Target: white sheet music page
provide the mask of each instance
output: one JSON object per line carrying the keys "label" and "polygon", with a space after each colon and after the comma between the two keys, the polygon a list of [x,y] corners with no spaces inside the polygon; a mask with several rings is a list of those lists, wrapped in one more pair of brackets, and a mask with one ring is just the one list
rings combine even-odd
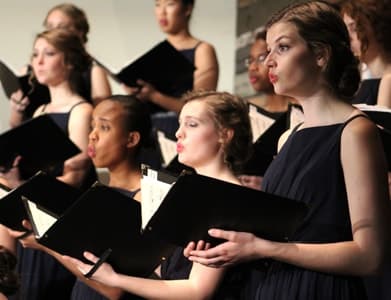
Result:
{"label": "white sheet music page", "polygon": [[164,133],[160,131],[157,131],[157,136],[162,155],[163,159],[163,165],[166,166],[172,161],[177,154],[176,149],[176,141],[173,141],[166,137]]}
{"label": "white sheet music page", "polygon": [[37,232],[36,233],[36,237],[38,238],[43,236],[44,234],[57,220],[56,218],[50,215],[38,207],[35,203],[31,201],[26,198],[23,199],[27,199],[26,204],[27,202],[30,217],[32,218],[33,225]]}
{"label": "white sheet music page", "polygon": [[142,229],[144,230],[150,219],[158,209],[164,198],[168,192],[172,185],[159,180],[158,180],[157,176],[158,172],[152,169],[148,169],[148,173],[142,177],[141,182],[141,194],[142,202],[141,206],[142,224]]}
{"label": "white sheet music page", "polygon": [[290,128],[293,128],[300,123],[304,122],[304,114],[302,110],[298,107],[294,105],[293,104],[290,108],[290,112],[289,119],[290,117],[289,125],[290,123]]}
{"label": "white sheet music page", "polygon": [[252,129],[253,137],[253,144],[258,138],[258,137],[262,135],[275,121],[274,119],[262,114],[262,113],[258,112],[257,108],[254,104],[249,104],[249,115]]}

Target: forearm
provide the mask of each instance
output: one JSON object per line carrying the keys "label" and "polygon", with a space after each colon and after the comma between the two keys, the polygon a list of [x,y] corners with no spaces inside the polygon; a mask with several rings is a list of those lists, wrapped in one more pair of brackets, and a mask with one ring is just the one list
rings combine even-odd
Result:
{"label": "forearm", "polygon": [[209,299],[199,295],[197,286],[190,283],[189,280],[157,280],[134,277],[118,274],[115,278],[113,282],[116,287],[145,298],[148,299],[170,300],[197,299]]}
{"label": "forearm", "polygon": [[123,294],[123,290],[114,287],[108,286],[96,281],[87,279],[75,265],[69,261],[63,258],[61,254],[53,250],[48,248],[41,245],[40,250],[45,252],[53,257],[80,280],[87,285],[101,294],[107,298],[111,300],[115,300],[120,298]]}
{"label": "forearm", "polygon": [[183,102],[178,98],[173,97],[163,94],[159,92],[156,92],[151,95],[151,102],[169,111],[172,111],[178,113],[180,112],[183,106]]}
{"label": "forearm", "polygon": [[381,262],[381,251],[375,251],[360,246],[354,241],[343,242],[324,244],[311,244],[289,243],[274,243],[273,249],[268,257],[304,268],[322,272],[360,276],[375,273]]}
{"label": "forearm", "polygon": [[107,279],[106,283],[117,287],[132,293],[148,299],[165,299],[170,300],[181,299],[209,299],[213,296],[221,281],[225,272],[225,268],[211,268],[195,263],[192,268],[189,279],[181,280],[157,280],[133,277],[115,273]]}

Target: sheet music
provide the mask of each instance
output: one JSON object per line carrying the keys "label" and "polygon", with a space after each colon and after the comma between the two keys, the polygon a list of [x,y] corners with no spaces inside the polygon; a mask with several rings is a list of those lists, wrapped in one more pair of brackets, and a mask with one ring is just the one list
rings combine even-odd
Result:
{"label": "sheet music", "polygon": [[0,187],[0,198],[2,198],[8,194],[10,192]]}
{"label": "sheet music", "polygon": [[289,119],[290,117],[289,125],[290,123],[290,128],[294,128],[297,124],[302,123],[304,120],[304,114],[302,110],[298,107],[294,105],[291,105],[290,110],[290,114]]}
{"label": "sheet music", "polygon": [[176,149],[176,141],[173,141],[167,138],[163,132],[159,131],[157,131],[157,136],[162,156],[163,160],[163,166],[167,166],[174,158],[177,154]]}
{"label": "sheet music", "polygon": [[148,174],[143,176],[141,180],[141,194],[142,202],[141,206],[142,224],[142,229],[146,229],[145,228],[151,218],[157,210],[168,192],[172,185],[158,180],[157,177],[157,171],[148,168]]}
{"label": "sheet music", "polygon": [[57,220],[56,218],[50,215],[39,208],[35,203],[31,201],[26,198],[23,199],[25,199],[28,206],[29,214],[32,219],[30,220],[33,224],[33,225],[37,232],[36,233],[36,237],[38,238],[44,235],[44,234]]}
{"label": "sheet music", "polygon": [[387,107],[378,105],[370,105],[363,103],[359,103],[361,104],[354,104],[355,107],[365,112],[366,111],[373,111],[384,112],[391,113],[391,109]]}
{"label": "sheet music", "polygon": [[249,104],[249,114],[251,125],[253,136],[253,143],[257,140],[259,136],[263,134],[275,121],[274,119],[259,113],[256,106],[252,104]]}

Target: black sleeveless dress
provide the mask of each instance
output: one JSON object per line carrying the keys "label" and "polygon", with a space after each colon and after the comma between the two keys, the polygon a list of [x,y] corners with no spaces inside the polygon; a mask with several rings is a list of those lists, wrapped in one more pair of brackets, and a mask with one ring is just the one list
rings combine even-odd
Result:
{"label": "black sleeveless dress", "polygon": [[363,80],[360,84],[360,86],[352,102],[353,104],[357,104],[364,103],[370,105],[376,105],[377,103],[378,91],[381,79],[379,78],[375,78],[373,79],[369,79]]}
{"label": "black sleeveless dress", "polygon": [[[329,243],[352,240],[352,236],[348,205],[347,195],[340,158],[340,149],[341,135],[344,128],[355,116],[344,123],[325,126],[306,128],[293,132],[267,171],[262,183],[265,191],[304,202],[309,206],[309,211],[304,222],[295,234],[292,240],[307,243]],[[338,275],[318,272],[275,261],[272,261],[265,273],[256,277],[259,282],[252,282],[254,295],[250,295],[247,299],[282,299],[286,300],[325,299],[366,299],[366,294],[362,281],[359,277]]]}
{"label": "black sleeveless dress", "polygon": [[[18,293],[10,299],[25,300],[50,300],[54,299],[63,300],[69,300],[75,280],[75,276],[70,272],[66,268],[50,255],[44,252],[29,248],[24,248],[17,242],[17,249],[18,263],[17,270],[20,275],[20,280],[21,284]],[[61,129],[68,135],[68,123],[69,117],[74,107],[84,102],[84,101],[75,104],[67,113],[54,113],[48,114]],[[84,189],[90,186],[97,179],[94,167],[92,166],[88,175],[82,185]],[[50,175],[54,176],[58,176],[62,174],[63,166],[61,165],[51,170]],[[44,114],[45,106],[42,111]]]}
{"label": "black sleeveless dress", "polygon": [[[70,300],[106,300],[109,299],[105,297],[92,288],[85,284],[81,281],[80,280],[76,280],[76,282],[73,288]],[[118,191],[124,195],[130,198],[133,198],[139,191],[139,189],[134,191],[131,191],[119,188],[114,189]],[[143,298],[133,295],[129,293],[124,293],[120,298],[120,300],[138,300],[143,299]]]}

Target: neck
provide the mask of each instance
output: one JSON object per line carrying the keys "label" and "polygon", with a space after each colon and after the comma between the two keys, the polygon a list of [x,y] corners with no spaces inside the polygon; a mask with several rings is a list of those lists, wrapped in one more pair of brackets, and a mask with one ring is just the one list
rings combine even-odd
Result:
{"label": "neck", "polygon": [[126,190],[133,191],[140,188],[141,174],[139,167],[135,167],[135,165],[124,164],[124,165],[109,169],[110,174],[109,185],[110,187],[114,187],[121,188]]}
{"label": "neck", "polygon": [[270,93],[265,93],[265,100],[264,109],[270,112],[283,112],[288,110],[289,98],[284,96],[278,95],[272,92]]}
{"label": "neck", "polygon": [[354,109],[350,104],[346,103],[324,91],[312,96],[304,99],[298,99],[303,108],[304,116],[304,127],[309,127],[326,125],[330,125],[338,123],[344,122],[347,118],[354,110]]}
{"label": "neck", "polygon": [[186,27],[178,32],[167,34],[167,40],[175,47],[180,49],[182,45],[190,40],[194,39],[193,38],[190,33],[188,27]]}
{"label": "neck", "polygon": [[70,88],[68,82],[65,81],[56,85],[52,85],[48,86],[51,99],[51,103],[55,106],[58,104],[69,104],[69,99],[75,96],[76,94]]}
{"label": "neck", "polygon": [[223,164],[216,165],[212,165],[204,166],[196,168],[195,169],[197,173],[198,174],[210,177],[229,182],[237,184],[241,184],[240,183],[238,179],[228,167],[226,164],[222,163]]}
{"label": "neck", "polygon": [[367,64],[371,74],[374,78],[380,78],[383,76],[387,69],[389,69],[391,65],[391,58],[384,54],[378,54],[368,59]]}

